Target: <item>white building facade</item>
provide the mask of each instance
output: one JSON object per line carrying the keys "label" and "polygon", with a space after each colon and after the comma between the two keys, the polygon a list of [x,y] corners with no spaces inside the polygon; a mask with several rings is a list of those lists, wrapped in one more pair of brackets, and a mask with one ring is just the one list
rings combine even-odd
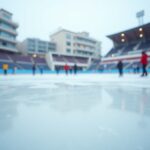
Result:
{"label": "white building facade", "polygon": [[94,57],[99,58],[101,55],[101,42],[98,41],[94,39],[89,36],[89,33],[85,32],[77,33],[73,32],[63,29],[61,29],[61,30],[57,32],[52,35],[51,36],[51,41],[55,42],[57,45],[57,52],[69,54],[76,55],[84,56],[89,57]]}
{"label": "white building facade", "polygon": [[13,21],[12,18],[12,13],[9,12],[3,9],[0,9],[0,50],[6,51],[17,52],[17,48],[16,47],[17,43],[16,39],[17,35],[17,31],[16,31],[18,27],[18,24]]}

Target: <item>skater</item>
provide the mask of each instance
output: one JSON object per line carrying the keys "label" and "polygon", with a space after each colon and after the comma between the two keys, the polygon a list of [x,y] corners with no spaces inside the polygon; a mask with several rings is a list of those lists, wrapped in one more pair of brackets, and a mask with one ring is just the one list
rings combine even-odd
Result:
{"label": "skater", "polygon": [[141,58],[142,70],[142,75],[140,76],[144,77],[142,76],[147,76],[148,75],[146,67],[147,67],[148,61],[148,56],[143,50]]}
{"label": "skater", "polygon": [[137,65],[135,64],[134,63],[132,67],[133,69],[133,73],[136,74],[137,72],[136,73],[137,69],[136,71]]}
{"label": "skater", "polygon": [[66,63],[64,67],[64,69],[67,76],[68,74],[68,72],[70,68]]}
{"label": "skater", "polygon": [[140,71],[140,66],[138,64],[136,70],[138,74]]}
{"label": "skater", "polygon": [[7,65],[9,64],[3,64],[2,68],[3,68],[4,75],[7,75],[9,66]]}
{"label": "skater", "polygon": [[61,67],[57,66],[55,68],[57,75],[59,74],[60,68]]}
{"label": "skater", "polygon": [[34,64],[33,63],[32,70],[33,75],[35,75],[36,69],[36,65]]}
{"label": "skater", "polygon": [[17,66],[14,66],[13,69],[13,74],[16,74],[17,68]]}
{"label": "skater", "polygon": [[123,64],[121,60],[120,60],[117,65],[118,70],[119,72],[119,76],[123,76]]}
{"label": "skater", "polygon": [[78,68],[76,64],[75,63],[73,68],[74,70],[74,74],[77,74]]}
{"label": "skater", "polygon": [[41,66],[40,71],[41,75],[43,75],[43,68]]}
{"label": "skater", "polygon": [[71,65],[69,68],[70,75],[71,73],[72,75],[72,70],[73,70]]}

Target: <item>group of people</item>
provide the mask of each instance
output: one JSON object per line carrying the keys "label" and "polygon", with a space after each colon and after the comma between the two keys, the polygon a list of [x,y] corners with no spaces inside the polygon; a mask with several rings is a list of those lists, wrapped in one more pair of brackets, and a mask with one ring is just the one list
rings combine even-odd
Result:
{"label": "group of people", "polygon": [[[65,73],[67,76],[70,71],[70,74],[75,73],[73,74],[77,74],[78,68],[77,64],[74,64],[74,66],[70,66],[67,64],[65,64],[63,68],[65,72]],[[59,66],[55,66],[57,67],[55,68],[57,73],[58,74],[59,74],[60,68]]]}
{"label": "group of people", "polygon": [[[143,77],[148,75],[147,69],[148,61],[148,54],[147,56],[146,52],[143,51],[141,57],[140,62],[142,66],[142,75],[141,76]],[[123,62],[120,60],[117,65],[117,68],[120,76],[123,76]],[[133,68],[137,70],[135,70],[133,71],[139,72],[139,68],[140,69],[138,65],[136,68]]]}
{"label": "group of people", "polygon": [[[8,74],[9,66],[8,64],[3,64],[2,67],[4,75],[7,75]],[[32,69],[32,74],[35,75],[36,73],[37,68],[36,64],[33,64]],[[16,74],[17,68],[18,70],[17,66],[14,66],[12,69],[12,74]],[[40,73],[43,74],[43,68],[41,68],[43,67],[39,68]]]}
{"label": "group of people", "polygon": [[[32,74],[35,75],[36,73],[37,68],[36,64],[33,64],[32,69]],[[42,75],[44,71],[42,67],[40,67],[39,70],[41,75]]]}
{"label": "group of people", "polygon": [[[142,74],[141,76],[143,77],[148,75],[147,69],[148,61],[148,54],[147,56],[146,52],[143,51],[142,53],[140,62],[142,66]],[[70,71],[71,75],[73,71],[74,74],[77,74],[78,68],[77,64],[74,64],[74,66],[70,66],[67,64],[65,64],[63,68],[67,76]],[[123,76],[123,62],[120,60],[119,59],[117,66],[118,71],[120,76]],[[3,64],[2,69],[3,67],[4,75],[7,75],[9,67],[8,64]],[[34,76],[35,75],[37,68],[36,64],[33,64],[32,68],[32,72]],[[138,73],[140,69],[138,65],[136,68],[134,66],[133,70],[134,68],[134,72],[138,71],[136,72]],[[61,70],[58,65],[57,67],[56,65],[56,72],[58,75],[60,70]],[[17,69],[16,65],[13,69],[13,74],[15,74]],[[43,68],[41,68],[39,69],[41,74],[43,74]]]}
{"label": "group of people", "polygon": [[[9,74],[8,73],[9,65],[7,64],[3,64],[2,67],[4,74],[5,75]],[[12,73],[15,74],[17,69],[17,67],[15,65],[12,69]]]}

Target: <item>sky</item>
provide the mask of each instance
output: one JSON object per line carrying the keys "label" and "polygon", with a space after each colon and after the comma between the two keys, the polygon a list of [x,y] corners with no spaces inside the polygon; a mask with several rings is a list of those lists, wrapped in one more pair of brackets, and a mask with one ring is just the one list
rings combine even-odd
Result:
{"label": "sky", "polygon": [[145,10],[144,23],[150,22],[150,0],[0,0],[0,7],[9,11],[13,13],[13,20],[19,24],[17,40],[21,41],[26,38],[31,37],[39,38],[43,40],[50,40],[50,34],[55,33],[58,29],[62,28],[70,30],[74,32],[79,32],[86,31],[90,33],[90,36],[102,42],[102,55],[105,55],[113,46],[112,42],[105,36],[115,33],[128,29],[138,26],[138,21],[136,17],[136,13],[141,10]]}

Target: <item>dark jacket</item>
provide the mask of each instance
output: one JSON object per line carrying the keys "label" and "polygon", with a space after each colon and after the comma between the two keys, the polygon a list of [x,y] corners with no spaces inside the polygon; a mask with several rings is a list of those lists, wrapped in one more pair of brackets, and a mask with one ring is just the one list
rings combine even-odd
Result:
{"label": "dark jacket", "polygon": [[118,70],[119,69],[123,69],[123,64],[120,60],[117,65]]}

